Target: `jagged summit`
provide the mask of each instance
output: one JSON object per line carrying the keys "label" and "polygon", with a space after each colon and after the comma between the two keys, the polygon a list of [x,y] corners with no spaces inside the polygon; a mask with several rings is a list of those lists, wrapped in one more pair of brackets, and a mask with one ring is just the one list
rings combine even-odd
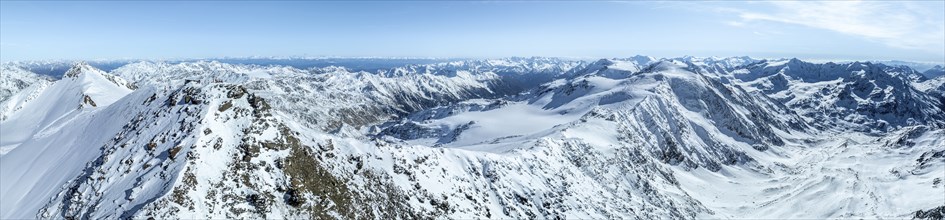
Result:
{"label": "jagged summit", "polygon": [[65,72],[63,76],[67,78],[72,78],[79,77],[82,73],[89,72],[101,73],[101,71],[93,67],[86,62],[82,61],[75,63],[70,69]]}
{"label": "jagged summit", "polygon": [[90,65],[87,62],[81,61],[76,63],[68,70],[64,73],[63,78],[66,79],[78,79],[81,81],[93,81],[98,79],[96,78],[103,78],[115,85],[126,88],[132,90],[136,88],[133,84],[129,83],[120,77],[105,72]]}

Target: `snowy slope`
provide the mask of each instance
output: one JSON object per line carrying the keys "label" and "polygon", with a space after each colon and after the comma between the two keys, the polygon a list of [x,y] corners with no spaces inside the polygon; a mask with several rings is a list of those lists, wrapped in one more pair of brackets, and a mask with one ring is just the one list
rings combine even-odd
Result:
{"label": "snowy slope", "polygon": [[62,79],[45,88],[35,88],[35,90],[28,90],[21,94],[29,96],[24,98],[19,95],[5,103],[11,111],[0,124],[4,128],[4,132],[0,135],[0,153],[5,153],[15,148],[21,143],[26,142],[38,135],[54,135],[58,130],[58,125],[73,119],[86,113],[111,104],[130,92],[134,87],[119,78],[103,72],[85,63],[78,63],[69,70]]}
{"label": "snowy slope", "polygon": [[851,133],[826,133],[776,149],[776,154],[758,154],[754,157],[764,166],[759,171],[740,167],[725,167],[719,172],[696,170],[689,172],[675,172],[683,188],[690,192],[698,192],[691,194],[717,213],[703,218],[739,218],[743,216],[758,218],[911,218],[916,211],[940,207],[945,201],[940,195],[945,192],[942,183],[945,166],[942,162],[943,147],[945,143],[945,130],[918,126],[909,128],[880,137]]}
{"label": "snowy slope", "polygon": [[452,218],[639,218],[906,218],[934,213],[945,203],[945,198],[925,195],[945,193],[941,171],[945,169],[945,131],[939,92],[933,79],[916,81],[914,70],[869,63],[817,64],[794,60],[757,60],[746,57],[716,58],[687,57],[664,59],[641,56],[583,62],[538,57],[455,61],[399,67],[375,72],[353,71],[342,66],[304,69],[201,61],[176,63],[136,62],[105,73],[82,63],[75,66],[60,80],[46,87],[36,86],[14,95],[16,110],[1,122],[4,153],[0,158],[0,218],[243,218],[358,218],[381,219]]}

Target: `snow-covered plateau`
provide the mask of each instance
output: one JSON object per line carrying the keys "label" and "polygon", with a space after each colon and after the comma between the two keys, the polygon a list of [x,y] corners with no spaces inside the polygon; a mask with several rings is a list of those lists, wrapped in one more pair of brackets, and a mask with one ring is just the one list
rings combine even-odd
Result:
{"label": "snow-covered plateau", "polygon": [[456,59],[406,64],[374,58],[362,61],[398,64],[388,66],[346,59],[353,66],[319,66],[303,68],[269,63],[238,63],[209,60],[171,62],[149,61],[106,62],[109,68],[96,68],[96,63],[30,62],[3,63],[0,70],[0,219],[309,219],[698,219],[702,218],[801,219],[845,218],[942,219],[945,214],[945,77],[940,66],[921,72],[906,66],[873,62],[815,63],[794,59],[759,60],[747,57],[698,57],[660,58],[637,56],[587,61],[552,58]]}

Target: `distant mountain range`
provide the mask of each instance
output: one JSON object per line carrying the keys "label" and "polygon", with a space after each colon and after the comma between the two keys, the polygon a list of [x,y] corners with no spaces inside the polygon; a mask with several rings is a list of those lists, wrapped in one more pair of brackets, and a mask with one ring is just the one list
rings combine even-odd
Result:
{"label": "distant mountain range", "polygon": [[[255,65],[266,66],[270,65],[287,66],[301,69],[318,68],[333,66],[344,67],[356,71],[363,71],[374,72],[409,65],[421,65],[441,63],[453,61],[476,60],[464,58],[436,58],[414,57],[269,57],[255,56],[253,57],[239,57],[205,58],[201,59],[191,58],[156,60],[134,59],[110,59],[88,60],[46,60],[6,62],[0,65],[7,66],[17,66],[39,74],[55,77],[60,76],[76,62],[86,62],[92,66],[105,71],[109,71],[128,64],[140,62],[178,63],[206,61],[215,61],[223,63],[238,65]],[[902,61],[896,60],[877,60],[869,62],[880,63],[891,66],[907,66],[921,72],[935,69],[940,70],[945,63]],[[744,56],[742,57],[731,57],[727,58],[715,57],[703,58],[718,60],[731,60],[746,59],[761,60]],[[585,58],[554,58],[564,60],[593,62],[595,59]],[[634,59],[643,58],[656,58],[645,56],[635,56]],[[834,63],[848,63],[856,61],[834,61]],[[679,59],[694,58],[698,57],[686,56]],[[819,60],[812,63],[826,63]],[[521,56],[514,59],[527,59]]]}

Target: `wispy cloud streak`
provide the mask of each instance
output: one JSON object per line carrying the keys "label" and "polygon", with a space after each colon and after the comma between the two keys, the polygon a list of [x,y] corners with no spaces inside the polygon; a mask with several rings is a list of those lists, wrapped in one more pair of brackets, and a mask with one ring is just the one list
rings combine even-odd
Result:
{"label": "wispy cloud streak", "polygon": [[[742,26],[746,23],[770,22],[799,25],[857,36],[882,43],[892,47],[910,49],[915,49],[938,52],[945,50],[945,16],[939,10],[944,8],[931,8],[916,5],[910,2],[837,1],[817,2],[808,1],[800,2],[779,1],[766,3],[773,7],[755,7],[751,10],[735,8],[727,8],[723,11],[737,14],[740,20],[727,23],[736,26]],[[756,10],[758,9],[772,9],[770,10]]]}

